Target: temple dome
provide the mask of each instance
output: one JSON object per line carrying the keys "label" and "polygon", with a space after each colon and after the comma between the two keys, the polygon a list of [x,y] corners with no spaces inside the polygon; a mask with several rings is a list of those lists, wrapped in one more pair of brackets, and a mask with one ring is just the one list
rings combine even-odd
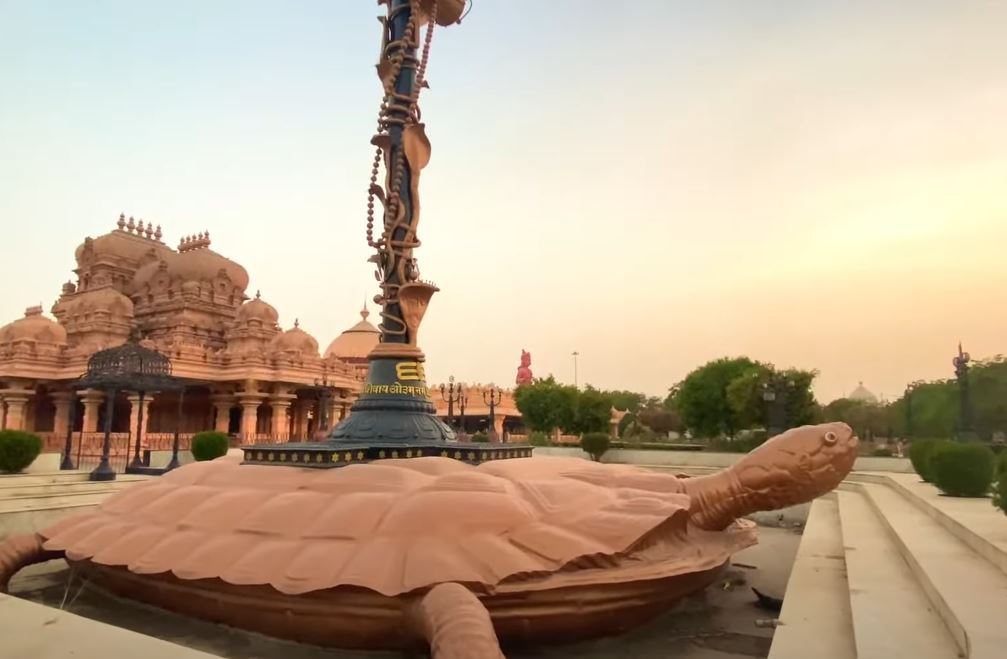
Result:
{"label": "temple dome", "polygon": [[0,343],[11,343],[19,341],[27,341],[39,343],[60,344],[65,344],[67,339],[66,330],[57,322],[42,315],[42,306],[36,306],[26,309],[24,317],[6,325],[0,328]]}
{"label": "temple dome", "polygon": [[112,316],[112,315],[132,318],[134,314],[134,305],[130,299],[112,287],[106,287],[84,291],[76,294],[65,304],[65,312],[70,316],[88,315],[93,313]]}
{"label": "temple dome", "polygon": [[168,287],[174,280],[182,283],[202,281],[212,283],[219,293],[229,293],[222,279],[229,281],[239,292],[244,293],[249,283],[248,273],[242,266],[211,250],[201,248],[178,252],[168,252],[159,254],[138,269],[133,279],[130,289],[133,293],[143,292],[148,288],[156,291]]}
{"label": "temple dome", "polygon": [[331,342],[325,352],[325,358],[333,356],[345,360],[363,360],[379,342],[380,336],[380,330],[367,320],[370,312],[365,308],[360,311],[361,321],[343,332]]}
{"label": "temple dome", "polygon": [[280,334],[273,339],[270,344],[270,352],[293,352],[318,356],[319,352],[318,343],[316,339],[299,327],[299,322],[295,320],[295,324],[293,328]]}
{"label": "temple dome", "polygon": [[78,266],[85,266],[87,261],[93,258],[110,257],[137,262],[151,255],[170,253],[171,249],[160,240],[160,227],[158,227],[158,234],[147,237],[143,234],[125,230],[121,228],[95,238],[88,237],[75,249],[75,256]]}
{"label": "temple dome", "polygon": [[857,387],[849,394],[847,398],[858,401],[869,403],[878,403],[878,398],[870,391],[864,387],[863,382],[859,382]]}
{"label": "temple dome", "polygon": [[278,314],[275,308],[262,300],[259,292],[257,292],[255,298],[241,305],[237,312],[236,319],[237,323],[241,325],[246,325],[250,322],[257,322],[266,327],[275,327],[278,321]]}

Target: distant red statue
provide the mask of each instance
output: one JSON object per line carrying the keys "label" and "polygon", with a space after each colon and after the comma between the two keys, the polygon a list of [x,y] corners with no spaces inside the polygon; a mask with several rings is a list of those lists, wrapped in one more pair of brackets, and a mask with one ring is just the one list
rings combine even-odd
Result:
{"label": "distant red statue", "polygon": [[530,367],[531,365],[531,353],[524,350],[522,350],[520,365],[517,371],[516,384],[519,385],[530,385],[533,381],[533,374]]}

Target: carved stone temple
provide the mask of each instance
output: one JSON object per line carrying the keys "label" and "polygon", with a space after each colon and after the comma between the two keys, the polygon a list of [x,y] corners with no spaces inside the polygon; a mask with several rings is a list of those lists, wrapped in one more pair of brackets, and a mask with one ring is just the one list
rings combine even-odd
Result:
{"label": "carved stone temple", "polygon": [[[244,441],[280,441],[313,439],[346,416],[360,391],[367,366],[366,357],[380,336],[364,308],[359,322],[335,337],[322,355],[317,340],[294,321],[283,330],[278,311],[255,292],[248,292],[249,275],[244,267],[212,250],[208,231],[182,238],[174,249],[163,241],[162,229],[121,215],[112,232],[85,240],[75,249],[75,281],[67,281],[48,318],[40,305],[27,308],[24,317],[0,327],[0,428],[32,430],[44,438],[47,451],[59,451],[70,420],[70,403],[75,401],[74,430],[84,440],[99,441],[104,416],[104,392],[89,390],[71,393],[68,384],[85,373],[89,356],[100,350],[124,343],[135,329],[143,336],[143,344],[169,356],[173,374],[197,382],[184,391],[181,429],[184,439],[201,430],[218,429]],[[177,419],[178,393],[164,393],[144,398],[143,446],[154,449],[169,448]],[[125,434],[136,427],[140,397],[124,393],[114,401],[113,432]],[[487,414],[481,393],[473,388],[466,424],[478,431],[479,415]],[[502,429],[505,416],[519,422],[509,391],[497,409],[498,426]],[[448,415],[442,402],[439,414]]]}

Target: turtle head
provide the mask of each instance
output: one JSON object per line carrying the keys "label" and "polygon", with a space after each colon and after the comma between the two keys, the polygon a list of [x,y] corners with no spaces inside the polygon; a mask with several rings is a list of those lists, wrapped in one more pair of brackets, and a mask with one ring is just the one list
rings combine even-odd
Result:
{"label": "turtle head", "polygon": [[694,523],[706,529],[722,529],[734,519],[758,511],[779,509],[809,501],[826,493],[838,486],[851,470],[857,455],[858,440],[849,426],[839,421],[817,425],[794,428],[772,438],[747,455],[727,470],[710,476],[686,480],[684,488],[695,499],[690,509]]}
{"label": "turtle head", "polygon": [[[780,495],[786,493],[787,505],[808,501],[836,488],[852,469],[857,454],[858,440],[849,426],[841,421],[794,428],[772,438],[745,457],[738,465],[743,484],[760,488],[772,483],[770,488]],[[753,476],[755,483],[744,482]]]}
{"label": "turtle head", "polygon": [[767,470],[785,482],[791,481],[803,500],[809,500],[834,489],[852,469],[856,458],[859,441],[850,426],[840,421],[794,428],[772,438],[747,456],[743,461],[746,465]]}
{"label": "turtle head", "polygon": [[852,468],[857,455],[859,441],[850,426],[842,422],[831,422],[823,424],[804,426],[791,429],[773,438],[763,445],[768,450],[774,449],[777,444],[781,453],[775,459],[787,459],[786,455],[791,455],[801,461],[801,456],[808,456],[810,463],[801,465],[814,471],[830,467],[844,477]]}

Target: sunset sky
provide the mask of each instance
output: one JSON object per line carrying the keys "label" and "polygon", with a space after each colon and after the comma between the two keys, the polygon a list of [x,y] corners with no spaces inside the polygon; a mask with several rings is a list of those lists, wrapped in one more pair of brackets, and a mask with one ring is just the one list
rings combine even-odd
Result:
{"label": "sunset sky", "polygon": [[[573,381],[572,351],[579,351],[579,382],[661,395],[692,368],[717,356],[743,354],[779,365],[820,369],[816,392],[823,403],[851,391],[861,379],[874,392],[895,399],[909,380],[949,377],[958,340],[976,357],[1007,352],[1007,4],[999,1],[639,0],[623,3],[588,0],[478,0],[463,24],[436,32],[422,110],[434,151],[422,182],[421,271],[440,286],[420,334],[430,378],[512,384],[522,347],[532,352],[534,373]],[[13,320],[39,301],[48,311],[74,266],[73,251],[83,238],[111,231],[120,212],[163,225],[167,242],[209,228],[215,250],[243,265],[286,329],[296,319],[326,347],[377,291],[364,238],[366,192],[380,89],[374,70],[380,39],[375,2],[365,0],[0,1],[0,322]]]}

